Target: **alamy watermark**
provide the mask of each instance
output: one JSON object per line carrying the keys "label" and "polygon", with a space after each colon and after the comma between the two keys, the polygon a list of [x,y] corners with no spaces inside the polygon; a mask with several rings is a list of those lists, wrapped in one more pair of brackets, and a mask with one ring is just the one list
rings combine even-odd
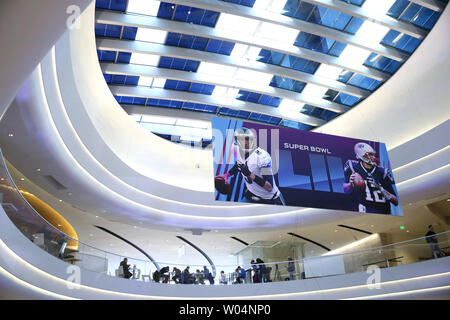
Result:
{"label": "alamy watermark", "polygon": [[381,273],[380,268],[376,265],[371,265],[367,268],[366,273],[370,275],[366,282],[368,289],[372,290],[373,289],[381,289]]}
{"label": "alamy watermark", "polygon": [[75,289],[80,289],[81,279],[81,270],[79,266],[73,265],[67,266],[66,273],[69,275],[67,279],[67,287],[72,290]]}
{"label": "alamy watermark", "polygon": [[79,17],[80,17],[81,13],[81,9],[79,6],[75,5],[71,5],[67,7],[66,12],[69,15],[66,21],[67,28],[70,30],[76,29],[80,29],[81,25]]}

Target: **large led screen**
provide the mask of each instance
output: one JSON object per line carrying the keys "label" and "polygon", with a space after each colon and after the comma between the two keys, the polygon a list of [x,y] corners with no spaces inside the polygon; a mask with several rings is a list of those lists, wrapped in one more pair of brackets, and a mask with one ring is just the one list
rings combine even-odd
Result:
{"label": "large led screen", "polygon": [[355,139],[235,120],[214,117],[212,121],[213,135],[215,199],[221,201],[244,202],[278,205],[332,209],[391,215],[403,216],[385,144],[378,142]]}

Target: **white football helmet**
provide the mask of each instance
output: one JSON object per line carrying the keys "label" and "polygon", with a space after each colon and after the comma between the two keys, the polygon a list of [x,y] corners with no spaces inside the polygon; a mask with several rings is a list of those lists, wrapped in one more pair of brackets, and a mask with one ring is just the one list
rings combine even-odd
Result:
{"label": "white football helmet", "polygon": [[375,159],[375,150],[369,145],[366,143],[360,142],[355,145],[354,149],[356,156],[356,158],[367,163],[373,166],[377,165],[376,164]]}
{"label": "white football helmet", "polygon": [[235,142],[239,148],[242,152],[250,153],[257,148],[257,139],[255,133],[251,130],[247,128],[243,127],[236,130],[235,129],[234,136]]}

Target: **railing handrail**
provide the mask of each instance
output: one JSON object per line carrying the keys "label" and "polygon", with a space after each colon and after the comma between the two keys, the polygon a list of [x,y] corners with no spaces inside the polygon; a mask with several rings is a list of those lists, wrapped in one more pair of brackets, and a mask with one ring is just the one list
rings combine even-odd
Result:
{"label": "railing handrail", "polygon": [[[21,197],[26,205],[41,219],[49,226],[66,238],[74,241],[87,247],[106,254],[122,258],[122,257],[126,257],[130,260],[146,263],[152,262],[137,258],[132,258],[128,256],[118,254],[101,249],[87,244],[66,234],[66,233],[57,228],[38,213],[29,203],[22,194],[15,183],[6,165],[1,148],[0,150],[1,161],[8,177],[13,186]],[[325,255],[304,258],[297,260],[292,260],[273,262],[264,262],[263,265],[270,265],[292,263],[304,263],[305,260],[318,259],[325,257],[343,256],[353,254],[357,254],[369,251],[384,249],[389,247],[396,246],[432,237],[435,237],[450,233],[450,231],[446,231],[433,235],[420,237],[395,243],[372,248],[349,252],[329,255],[323,256]],[[208,264],[184,264],[168,262],[163,262],[157,261],[158,264],[168,266],[203,266]],[[240,266],[247,267],[251,267],[254,265],[258,266],[258,263],[250,264],[252,263],[244,263]],[[216,265],[216,267],[236,267],[238,264],[232,265]]]}

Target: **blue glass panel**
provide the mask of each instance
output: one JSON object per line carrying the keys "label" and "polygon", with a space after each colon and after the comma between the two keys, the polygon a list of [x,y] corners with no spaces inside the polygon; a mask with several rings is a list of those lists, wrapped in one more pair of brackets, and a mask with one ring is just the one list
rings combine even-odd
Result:
{"label": "blue glass panel", "polygon": [[183,91],[187,91],[189,88],[191,84],[190,82],[181,81],[175,80],[167,79],[165,84],[164,89],[169,89]]}
{"label": "blue glass panel", "polygon": [[355,74],[350,80],[348,83],[371,91],[375,90],[381,83],[380,81],[373,79],[369,78],[359,74]]}
{"label": "blue glass panel", "polygon": [[314,111],[312,110],[316,109],[315,107],[311,105],[305,104],[302,108],[300,112],[305,114],[309,115]]}
{"label": "blue glass panel", "polygon": [[353,17],[348,25],[345,29],[346,32],[353,34],[355,34],[359,29],[364,22],[364,20],[356,17]]}
{"label": "blue glass panel", "polygon": [[259,100],[261,96],[262,95],[257,93],[245,91],[244,90],[240,90],[238,93],[237,98],[235,99],[256,103],[258,103]]}
{"label": "blue glass panel", "polygon": [[244,119],[248,119],[250,115],[250,112],[241,110],[236,110],[223,107],[224,108],[220,108],[218,114],[231,117],[235,117]]}
{"label": "blue glass panel", "polygon": [[324,95],[323,98],[324,99],[331,101],[333,101],[336,96],[337,96],[339,92],[334,90],[329,89]]}
{"label": "blue glass panel", "polygon": [[119,52],[117,60],[118,63],[130,63],[131,55],[131,53],[125,52]]}
{"label": "blue glass panel", "polygon": [[162,56],[159,62],[158,67],[174,69],[186,71],[191,71],[196,72],[200,63],[199,61],[188,60],[184,59],[167,57]]}
{"label": "blue glass panel", "polygon": [[297,92],[301,92],[304,88],[306,85],[306,83],[299,81],[287,78],[283,78],[278,76],[274,76],[271,81],[270,86],[276,87],[293,91]]}
{"label": "blue glass panel", "polygon": [[301,58],[288,55],[287,55],[282,62],[281,65],[282,66],[300,71],[301,71],[313,74],[315,73],[320,64],[320,63],[315,62]]}
{"label": "blue glass panel", "polygon": [[214,27],[220,14],[220,13],[212,11],[196,8],[181,5],[177,5],[175,13],[173,17],[173,20],[186,22],[196,24],[206,25],[207,26]]}
{"label": "blue glass panel", "polygon": [[129,104],[144,105],[146,100],[145,98],[137,97],[119,96],[115,96],[116,99],[118,103]]}
{"label": "blue glass panel", "polygon": [[343,93],[340,93],[335,100],[335,102],[343,104],[348,106],[352,106],[357,103],[360,99],[360,98]]}
{"label": "blue glass panel", "polygon": [[265,49],[262,49],[259,54],[256,60],[258,61],[276,65],[279,65],[283,59],[285,55],[285,54]]}
{"label": "blue glass panel", "polygon": [[173,13],[175,9],[175,5],[170,3],[162,2],[161,3],[158,12],[157,17],[161,18],[170,19],[172,18]]}
{"label": "blue glass panel", "polygon": [[249,119],[256,121],[273,124],[277,124],[280,122],[281,118],[269,116],[269,115],[254,113],[252,113]]}
{"label": "blue glass panel", "polygon": [[411,4],[400,17],[399,19],[405,21],[412,22],[412,20],[416,15],[422,7],[420,5],[413,3],[411,3]]}
{"label": "blue glass panel", "polygon": [[108,83],[110,83],[112,76],[113,75],[108,74],[104,74],[105,81]]}
{"label": "blue glass panel", "polygon": [[135,40],[136,39],[137,29],[136,27],[129,27],[125,26],[122,35],[122,39],[133,40]]}
{"label": "blue glass panel", "polygon": [[329,110],[324,110],[324,111],[321,116],[322,119],[328,121],[329,121],[333,119],[339,115],[339,114]]}
{"label": "blue glass panel", "polygon": [[440,13],[438,12],[433,12],[433,14],[431,16],[423,25],[424,28],[429,29],[433,28],[435,24],[439,18],[440,17]]}
{"label": "blue glass panel", "polygon": [[96,23],[95,26],[95,32],[96,36],[110,37],[115,38],[120,38],[121,32],[121,26],[117,25],[113,25]]}
{"label": "blue glass panel", "polygon": [[340,73],[337,79],[337,81],[344,82],[342,83],[347,83],[348,80],[352,77],[354,73],[349,71],[344,71]]}
{"label": "blue glass panel", "polygon": [[418,26],[423,27],[433,14],[436,12],[432,10],[424,7],[422,7],[418,13],[417,16],[418,17],[414,19],[413,24],[414,24]]}
{"label": "blue glass panel", "polygon": [[222,1],[238,4],[249,7],[253,7],[254,4],[256,0],[224,0]]}
{"label": "blue glass panel", "polygon": [[[411,53],[418,47],[421,42],[421,40],[410,36],[405,34],[393,45],[393,46],[398,49]],[[390,39],[385,37],[382,42],[384,44],[391,45],[392,47],[392,40],[389,44],[389,42],[386,42]]]}
{"label": "blue glass panel", "polygon": [[227,55],[230,55],[232,51],[234,48],[235,43],[231,42],[214,39],[210,39],[209,43],[206,49],[206,51],[216,53]]}
{"label": "blue glass panel", "polygon": [[153,106],[171,108],[180,109],[183,103],[180,101],[171,100],[159,99],[148,99],[147,106]]}
{"label": "blue glass panel", "polygon": [[211,95],[214,90],[215,86],[215,85],[204,84],[198,83],[192,83],[192,84],[189,90],[190,92],[199,93],[210,95]]}
{"label": "blue glass panel", "polygon": [[325,7],[316,6],[313,12],[308,21],[319,24],[324,25],[336,29],[340,30],[344,30],[344,29],[352,17],[352,16],[345,14],[335,10],[324,8]]}
{"label": "blue glass panel", "polygon": [[306,20],[309,15],[314,7],[314,5],[304,2],[300,0],[288,0],[285,5],[283,9],[283,15],[284,15],[292,17],[303,20]]}
{"label": "blue glass panel", "polygon": [[124,11],[126,10],[127,0],[96,0],[96,8],[100,8],[105,9],[120,11]]}
{"label": "blue glass panel", "polygon": [[328,52],[334,43],[335,41],[333,40],[318,36],[303,32],[300,32],[294,44],[294,45],[312,50],[317,51],[324,53],[328,53]]}
{"label": "blue glass panel", "polygon": [[113,62],[115,61],[116,53],[115,51],[111,51],[97,50],[97,56],[98,54],[99,61],[109,62]]}
{"label": "blue glass panel", "polygon": [[376,56],[378,56],[376,54],[372,53],[365,62],[364,65],[366,66],[375,68],[386,72],[393,73],[400,67],[402,63],[388,58],[387,57],[379,56],[376,60],[372,61],[370,60]]}
{"label": "blue glass panel", "polygon": [[388,11],[387,14],[388,15],[395,18],[398,18],[400,14],[404,11],[404,9],[408,6],[409,2],[408,0],[397,0],[391,7]]}
{"label": "blue glass panel", "polygon": [[184,110],[188,110],[201,112],[210,113],[216,113],[217,109],[217,107],[212,105],[200,104],[196,103],[184,102],[182,108]]}
{"label": "blue glass panel", "polygon": [[136,86],[137,85],[139,80],[139,76],[135,76],[119,75],[113,75],[111,81],[111,83],[115,84],[130,85]]}
{"label": "blue glass panel", "polygon": [[281,102],[281,98],[267,95],[261,95],[259,102],[261,104],[268,105],[274,107],[278,107]]}
{"label": "blue glass panel", "polygon": [[354,5],[361,6],[365,0],[340,0],[347,3],[350,3]]}
{"label": "blue glass panel", "polygon": [[309,125],[301,123],[295,121],[283,119],[279,126],[282,126],[296,129],[303,130],[309,130],[314,127]]}
{"label": "blue glass panel", "polygon": [[334,45],[331,50],[330,50],[328,54],[338,57],[340,56],[340,55],[346,47],[347,45],[344,43],[338,42],[336,41]]}

